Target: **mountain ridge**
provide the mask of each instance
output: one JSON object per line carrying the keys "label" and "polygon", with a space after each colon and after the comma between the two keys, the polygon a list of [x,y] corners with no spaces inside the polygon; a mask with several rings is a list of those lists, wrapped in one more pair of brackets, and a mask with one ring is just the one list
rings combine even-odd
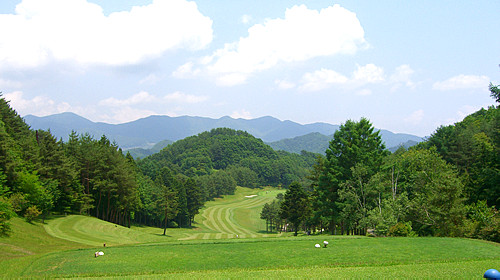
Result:
{"label": "mountain ridge", "polygon": [[[126,150],[134,148],[140,148],[149,149],[159,142],[165,140],[175,141],[220,127],[227,127],[233,129],[246,131],[256,137],[262,139],[265,143],[270,143],[306,135],[312,133],[319,133],[323,135],[332,135],[340,126],[321,122],[306,124],[301,124],[288,120],[282,121],[271,116],[265,116],[253,119],[236,119],[226,116],[217,119],[197,116],[185,116],[173,117],[161,115],[153,115],[130,122],[118,124],[112,124],[91,121],[74,113],[67,112],[41,117],[30,115],[24,117],[25,122],[34,129],[50,130],[55,137],[67,140],[69,135],[73,131],[80,133],[88,133],[95,137],[105,135],[109,139],[116,142],[122,149]],[[386,130],[380,130],[382,137],[388,148],[401,144],[410,140],[420,142],[422,138],[414,135],[394,133]]]}

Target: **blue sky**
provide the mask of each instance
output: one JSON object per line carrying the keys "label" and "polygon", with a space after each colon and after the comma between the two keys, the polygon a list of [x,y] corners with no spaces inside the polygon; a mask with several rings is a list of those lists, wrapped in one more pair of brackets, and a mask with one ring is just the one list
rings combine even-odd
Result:
{"label": "blue sky", "polygon": [[462,120],[464,116],[494,103],[488,92],[488,83],[500,84],[500,1],[274,1],[166,0],[162,1],[80,0],[1,0],[0,5],[0,92],[22,116],[29,114],[41,116],[70,111],[94,121],[121,123],[152,115],[254,118],[266,116],[303,123],[323,122],[337,124],[366,117],[378,128],[424,136],[430,135],[437,127]]}

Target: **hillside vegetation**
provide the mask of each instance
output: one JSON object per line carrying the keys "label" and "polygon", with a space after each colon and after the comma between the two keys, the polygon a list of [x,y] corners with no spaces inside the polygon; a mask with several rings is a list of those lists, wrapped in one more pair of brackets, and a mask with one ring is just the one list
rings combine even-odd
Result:
{"label": "hillside vegetation", "polygon": [[161,152],[136,162],[130,154],[124,155],[121,150],[104,135],[99,140],[88,134],[79,134],[73,130],[66,142],[56,139],[50,131],[32,130],[2,97],[0,107],[0,234],[9,234],[8,220],[15,215],[24,217],[29,221],[39,218],[43,219],[52,213],[65,214],[86,214],[130,228],[133,223],[161,227],[165,231],[167,227],[189,227],[205,202],[220,196],[234,193],[236,186],[257,187],[268,185],[286,185],[295,180],[304,180],[317,155],[310,153],[299,155],[274,151],[260,140],[245,132],[228,129],[217,129],[184,139],[166,147]]}
{"label": "hillside vegetation", "polygon": [[[281,187],[287,190],[278,202],[266,202],[272,210],[260,215],[272,230],[316,233],[326,231],[332,234],[426,236],[444,236],[475,237],[495,241],[500,241],[500,219],[498,211],[500,177],[499,158],[499,108],[492,106],[473,114],[455,125],[440,128],[425,142],[408,150],[402,148],[392,154],[388,152],[382,138],[383,131],[377,131],[366,117],[358,121],[349,120],[336,131],[323,156],[303,151],[299,154],[273,150],[261,140],[246,132],[227,128],[218,128],[174,142],[157,153],[137,161],[129,154],[125,154],[104,135],[98,140],[87,134],[70,133],[67,143],[55,138],[50,131],[32,130],[2,97],[0,104],[0,234],[9,234],[9,219],[16,215],[30,221],[44,219],[52,214],[84,214],[127,227],[136,224],[161,228],[165,236],[168,228],[191,228],[206,202],[234,193],[238,186],[257,189],[266,186]],[[226,235],[252,234],[214,224],[205,226]],[[232,215],[222,210],[211,215]]]}
{"label": "hillside vegetation", "polygon": [[[122,227],[91,217],[73,215],[50,218],[45,225],[37,222],[30,224],[19,218],[12,219],[12,237],[0,239],[3,254],[0,260],[0,277],[52,278],[91,277],[107,277],[125,279],[141,278],[146,279],[239,278],[244,279],[265,278],[270,279],[285,278],[320,278],[330,274],[334,278],[444,278],[454,273],[463,278],[478,278],[489,268],[495,267],[500,260],[500,251],[497,244],[477,240],[450,238],[375,238],[320,235],[276,238],[269,237],[261,230],[266,226],[251,224],[258,220],[255,216],[264,202],[272,200],[280,190],[272,189],[261,190],[238,188],[235,194],[218,199],[207,204],[193,229],[168,229],[168,236],[163,236],[160,229],[145,227]],[[328,248],[315,248],[313,244],[322,244],[325,239],[329,241]],[[104,256],[94,258],[95,251],[104,251]]]}

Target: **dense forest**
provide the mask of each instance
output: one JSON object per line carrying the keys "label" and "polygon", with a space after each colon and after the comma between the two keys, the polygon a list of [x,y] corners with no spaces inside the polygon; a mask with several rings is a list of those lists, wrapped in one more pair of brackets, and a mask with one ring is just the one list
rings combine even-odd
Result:
{"label": "dense forest", "polygon": [[[464,236],[500,242],[500,216],[498,210],[500,199],[500,108],[492,106],[467,116],[464,120],[453,125],[440,127],[424,142],[408,150],[401,148],[392,154],[387,151],[379,135],[368,120],[363,118],[358,122],[348,121],[335,133],[324,156],[319,157],[312,171],[309,184],[292,184],[283,197],[277,198],[273,203],[265,205],[261,213],[261,218],[266,220],[270,230],[283,230],[287,224],[292,227],[296,234],[299,228],[308,231],[325,230],[333,234],[366,234],[376,236]],[[491,96],[499,102],[500,91],[497,86],[490,85]]]}
{"label": "dense forest", "polygon": [[[189,227],[205,202],[220,196],[234,193],[236,186],[255,188],[263,186],[285,187],[287,192],[263,208],[261,218],[267,220],[268,230],[283,230],[315,232],[328,232],[332,234],[367,234],[377,236],[461,236],[500,241],[500,218],[497,210],[500,203],[500,108],[492,106],[470,115],[457,124],[440,127],[425,141],[409,149],[401,148],[393,153],[389,152],[368,119],[363,118],[359,121],[347,120],[335,133],[324,155],[309,152],[293,153],[274,150],[263,142],[246,132],[223,128],[218,128],[174,142],[157,153],[136,161],[105,136],[96,139],[91,135],[72,132],[67,143],[57,139],[48,131],[30,129],[4,98],[0,98],[0,234],[9,234],[8,220],[15,215],[25,217],[27,221],[46,218],[50,214],[84,214],[129,227],[133,223],[161,227]],[[498,87],[490,85],[491,93],[498,103]]]}
{"label": "dense forest", "polygon": [[124,154],[119,147],[104,136],[97,140],[91,135],[72,132],[67,143],[55,138],[49,131],[31,130],[5,99],[0,98],[0,233],[8,233],[8,219],[14,215],[24,216],[28,221],[38,218],[44,219],[49,213],[64,214],[77,213],[94,216],[101,219],[126,226],[137,223],[161,227],[189,227],[195,216],[206,201],[224,195],[233,193],[237,185],[254,188],[265,185],[286,186],[292,182],[304,180],[315,161],[317,154],[305,152],[299,155],[285,152],[276,152],[260,140],[245,132],[222,128],[180,140],[168,146],[158,153],[136,162],[129,153]]}

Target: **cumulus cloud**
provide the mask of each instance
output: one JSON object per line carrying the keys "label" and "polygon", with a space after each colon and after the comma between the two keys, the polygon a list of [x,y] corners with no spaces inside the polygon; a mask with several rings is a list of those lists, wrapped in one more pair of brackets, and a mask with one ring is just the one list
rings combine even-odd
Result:
{"label": "cumulus cloud", "polygon": [[207,100],[209,98],[206,96],[199,96],[187,94],[180,92],[176,92],[168,94],[162,97],[158,97],[150,94],[144,91],[142,91],[136,94],[135,94],[128,98],[122,99],[118,99],[113,97],[102,100],[97,104],[101,106],[118,107],[131,106],[145,104],[152,104],[183,103],[197,103],[202,102]]}
{"label": "cumulus cloud", "polygon": [[275,80],[275,85],[280,89],[284,90],[294,88],[296,86],[295,83],[285,80]]}
{"label": "cumulus cloud", "polygon": [[286,10],[284,18],[268,19],[264,23],[254,25],[249,28],[247,37],[242,38],[236,42],[226,44],[223,48],[217,50],[210,56],[205,57],[197,69],[215,77],[219,85],[230,86],[246,82],[253,73],[269,69],[280,63],[286,63],[304,61],[315,57],[330,56],[342,54],[354,54],[360,49],[368,47],[364,37],[364,31],[355,13],[349,11],[339,5],[334,5],[318,11],[309,9],[304,5],[299,5]]}
{"label": "cumulus cloud", "polygon": [[200,73],[200,69],[194,69],[194,63],[192,62],[188,62],[178,67],[172,74],[173,77],[181,79],[184,78],[188,78],[196,76]]}
{"label": "cumulus cloud", "polygon": [[139,84],[156,84],[159,80],[160,82],[161,78],[155,74],[149,74],[149,75],[139,81]]}
{"label": "cumulus cloud", "polygon": [[[358,65],[356,70],[352,74],[350,78],[347,77],[333,70],[327,69],[323,69],[304,74],[301,80],[301,84],[300,89],[307,91],[316,91],[325,89],[335,85],[338,85],[350,88],[357,88],[367,84],[383,83],[386,80],[383,69],[373,64],[368,64],[363,66]],[[369,93],[366,91],[360,91],[361,94],[365,94]]]}
{"label": "cumulus cloud", "polygon": [[241,18],[241,22],[244,24],[249,24],[252,20],[252,16],[250,15],[243,15]]}
{"label": "cumulus cloud", "polygon": [[99,121],[103,122],[116,124],[130,122],[142,118],[156,114],[156,112],[152,110],[135,108],[130,106],[125,106],[121,107],[113,107],[104,112],[108,112],[104,114],[100,114],[95,117],[89,117],[95,121]]}
{"label": "cumulus cloud", "polygon": [[249,76],[243,73],[229,73],[231,74],[226,74],[219,76],[216,80],[216,84],[220,86],[233,86],[242,84],[246,83],[248,77]]}
{"label": "cumulus cloud", "polygon": [[185,103],[198,103],[206,101],[209,98],[206,96],[199,96],[191,95],[180,92],[174,92],[163,97],[163,100],[170,102]]}
{"label": "cumulus cloud", "polygon": [[231,115],[232,118],[237,119],[241,118],[244,119],[250,119],[252,118],[251,113],[244,109],[239,111],[234,111]]}
{"label": "cumulus cloud", "polygon": [[40,116],[42,116],[54,114],[71,111],[76,112],[80,111],[81,108],[73,107],[65,102],[56,102],[48,97],[42,96],[36,96],[30,99],[24,97],[24,93],[20,91],[16,91],[8,93],[2,95],[6,100],[10,102],[10,106],[18,112],[22,116],[30,114]]}
{"label": "cumulus cloud", "polygon": [[457,76],[452,77],[444,81],[437,82],[433,84],[433,89],[437,90],[446,91],[450,90],[471,89],[480,89],[487,90],[490,80],[487,76],[467,75],[462,74]]}
{"label": "cumulus cloud", "polygon": [[[396,68],[393,74],[388,79],[385,73],[384,69],[374,64],[367,64],[365,65],[357,65],[357,68],[353,71],[349,77],[330,69],[325,69],[325,68],[304,74],[301,79],[299,89],[306,91],[317,91],[329,88],[335,86],[352,90],[371,84],[378,84],[388,86],[392,86],[393,90],[403,86],[405,86],[413,89],[415,87],[415,83],[411,80],[411,76],[414,72],[409,65],[402,65]],[[359,95],[367,95],[371,94],[371,90],[367,89],[363,89],[356,92]]]}
{"label": "cumulus cloud", "polygon": [[196,50],[206,47],[212,40],[212,20],[199,12],[195,3],[184,0],[172,0],[168,1],[154,0],[150,5],[133,7],[130,11],[116,12],[106,16],[100,6],[83,0],[24,0],[16,6],[15,14],[0,14],[0,26],[9,27],[0,29],[0,68],[15,67],[34,67],[42,65],[52,60],[76,62],[80,64],[125,65],[135,64],[149,58],[158,56],[166,51],[181,48]]}
{"label": "cumulus cloud", "polygon": [[129,106],[134,105],[142,103],[150,103],[155,101],[156,99],[155,97],[144,91],[142,91],[128,98],[124,99],[117,99],[112,97],[100,101],[98,104],[102,106],[113,106],[111,107]]}
{"label": "cumulus cloud", "polygon": [[[2,95],[19,114],[23,116],[30,114],[38,116],[43,116],[66,112],[72,112],[95,121],[102,121],[110,123],[121,123],[131,121],[154,114],[167,114],[172,116],[176,115],[174,106],[181,104],[190,104],[204,102],[209,97],[192,95],[179,92],[171,93],[161,97],[156,96],[144,91],[142,91],[127,98],[122,99],[114,98],[109,98],[99,101],[97,105],[81,106],[75,106],[67,102],[57,102],[45,96],[36,96],[30,99],[25,97],[23,92],[19,91],[15,91]],[[167,107],[172,111],[164,111]]]}
{"label": "cumulus cloud", "polygon": [[368,64],[364,66],[361,66],[358,65],[357,70],[354,71],[352,80],[355,82],[363,84],[372,83],[377,83],[385,81],[384,72],[382,68],[377,66],[373,64]]}
{"label": "cumulus cloud", "polygon": [[315,91],[324,89],[336,84],[345,84],[349,82],[349,79],[345,76],[336,72],[337,71],[326,69],[322,69],[311,73],[304,74],[301,80],[301,89],[309,91]]}
{"label": "cumulus cloud", "polygon": [[397,89],[398,88],[402,85],[403,85],[409,88],[414,89],[416,84],[412,81],[411,76],[413,75],[414,71],[410,66],[405,64],[405,65],[398,66],[395,71],[390,77],[390,81],[394,84],[393,90]]}
{"label": "cumulus cloud", "polygon": [[22,83],[17,81],[9,80],[0,78],[0,88],[18,88],[22,87]]}

